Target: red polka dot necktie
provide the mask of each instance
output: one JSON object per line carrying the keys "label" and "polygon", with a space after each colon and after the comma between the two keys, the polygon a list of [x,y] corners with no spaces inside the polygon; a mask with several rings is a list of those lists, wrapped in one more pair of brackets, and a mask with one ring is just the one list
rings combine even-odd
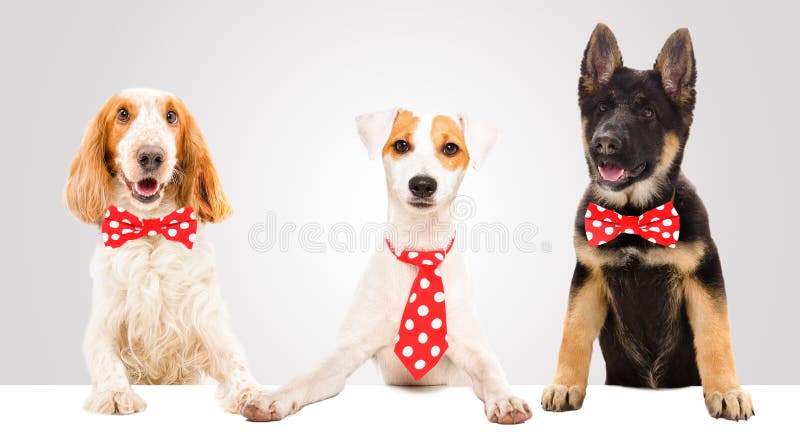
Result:
{"label": "red polka dot necktie", "polygon": [[637,235],[653,243],[675,249],[679,237],[680,229],[680,218],[671,201],[637,216],[626,216],[593,203],[589,203],[585,216],[585,228],[588,244],[593,247],[605,244],[623,233]]}
{"label": "red polka dot necktie", "polygon": [[101,234],[104,245],[108,248],[117,248],[129,241],[144,237],[161,235],[166,239],[183,244],[187,249],[192,249],[196,237],[197,225],[195,213],[191,207],[180,208],[160,218],[143,219],[120,207],[112,205],[107,211],[101,225]]}
{"label": "red polka dot necktie", "polygon": [[439,267],[452,246],[454,238],[445,250],[425,251],[408,250],[401,253],[396,253],[387,239],[387,244],[391,252],[401,261],[418,267],[418,273],[412,285],[401,320],[394,352],[415,380],[419,380],[438,363],[448,347],[444,288]]}

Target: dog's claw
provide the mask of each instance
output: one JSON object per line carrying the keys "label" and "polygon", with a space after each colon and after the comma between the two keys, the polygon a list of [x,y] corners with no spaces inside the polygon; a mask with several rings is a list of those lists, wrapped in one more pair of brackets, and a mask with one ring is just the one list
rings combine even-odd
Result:
{"label": "dog's claw", "polygon": [[486,401],[486,410],[487,420],[491,422],[505,425],[518,424],[527,421],[532,415],[529,405],[521,399],[513,397],[507,398],[499,398]]}
{"label": "dog's claw", "polygon": [[754,413],[751,397],[745,390],[738,388],[723,392],[714,392],[706,393],[705,398],[706,407],[710,415],[716,419],[722,418],[734,421],[744,420],[747,421]]}
{"label": "dog's claw", "polygon": [[550,411],[559,412],[577,410],[581,408],[585,397],[585,392],[583,388],[576,385],[568,387],[564,385],[556,384],[551,384],[543,389],[541,401],[542,408],[546,411]]}

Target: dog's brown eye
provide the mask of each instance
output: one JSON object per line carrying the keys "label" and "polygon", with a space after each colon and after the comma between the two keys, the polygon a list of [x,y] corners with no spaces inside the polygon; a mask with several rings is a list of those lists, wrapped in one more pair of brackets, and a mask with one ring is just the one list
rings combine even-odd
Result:
{"label": "dog's brown eye", "polygon": [[610,107],[608,103],[606,102],[602,102],[598,104],[598,109],[600,112],[604,112],[608,111]]}
{"label": "dog's brown eye", "polygon": [[178,120],[178,116],[176,112],[170,110],[170,111],[167,112],[166,117],[167,122],[171,124],[175,124]]}
{"label": "dog's brown eye", "polygon": [[645,118],[652,118],[655,116],[655,112],[653,108],[649,107],[646,106],[641,109],[641,115]]}
{"label": "dog's brown eye", "polygon": [[452,143],[448,143],[443,147],[442,151],[445,155],[449,156],[453,156],[459,151],[459,147],[456,144]]}
{"label": "dog's brown eye", "polygon": [[129,112],[124,108],[122,108],[118,110],[117,116],[117,120],[122,123],[125,123],[129,121],[130,117]]}
{"label": "dog's brown eye", "polygon": [[403,140],[399,140],[394,143],[394,148],[395,152],[400,153],[404,153],[408,151],[409,150],[409,146],[407,141]]}

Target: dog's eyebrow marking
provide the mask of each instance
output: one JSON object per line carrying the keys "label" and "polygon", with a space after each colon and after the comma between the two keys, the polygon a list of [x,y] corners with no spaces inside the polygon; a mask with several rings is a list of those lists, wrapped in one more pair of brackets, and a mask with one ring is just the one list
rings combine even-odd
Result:
{"label": "dog's eyebrow marking", "polygon": [[[464,135],[461,126],[450,117],[443,115],[437,115],[432,120],[430,136],[434,151],[439,161],[446,169],[451,170],[463,169],[467,167],[470,159]],[[451,143],[455,144],[459,147],[459,151],[453,156],[448,156],[441,151],[447,143]]]}
{"label": "dog's eyebrow marking", "polygon": [[398,140],[404,140],[408,142],[410,149],[407,153],[413,151],[414,145],[413,136],[421,119],[408,110],[401,110],[396,118],[387,141],[384,146],[382,152],[382,158],[388,154],[397,159],[401,158],[405,154],[399,154],[393,150],[394,142]]}

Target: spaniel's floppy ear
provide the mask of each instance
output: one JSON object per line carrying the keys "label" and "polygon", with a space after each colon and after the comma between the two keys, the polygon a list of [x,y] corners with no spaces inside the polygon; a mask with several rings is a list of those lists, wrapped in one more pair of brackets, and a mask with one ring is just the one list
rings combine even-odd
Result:
{"label": "spaniel's floppy ear", "polygon": [[368,156],[370,160],[374,159],[381,152],[389,137],[396,118],[401,110],[398,106],[392,109],[364,114],[355,118],[359,135],[368,152]]}
{"label": "spaniel's floppy ear", "polygon": [[458,115],[459,121],[463,131],[468,153],[472,162],[473,167],[477,170],[482,166],[484,161],[495,144],[497,139],[497,130],[493,127],[469,119],[462,115]]}
{"label": "spaniel's floppy ear", "polygon": [[70,211],[80,220],[87,223],[95,223],[99,221],[113,201],[113,193],[112,180],[114,172],[112,156],[107,147],[107,131],[109,109],[111,105],[111,99],[89,124],[85,133],[78,153],[71,165],[69,176],[63,193],[64,199]]}
{"label": "spaniel's floppy ear", "polygon": [[180,140],[179,153],[179,167],[183,174],[179,191],[178,200],[180,205],[193,207],[199,220],[214,223],[220,222],[232,214],[232,208],[222,188],[216,169],[212,163],[206,143],[201,131],[194,118],[182,103],[177,103],[179,116],[183,117],[184,123]]}

